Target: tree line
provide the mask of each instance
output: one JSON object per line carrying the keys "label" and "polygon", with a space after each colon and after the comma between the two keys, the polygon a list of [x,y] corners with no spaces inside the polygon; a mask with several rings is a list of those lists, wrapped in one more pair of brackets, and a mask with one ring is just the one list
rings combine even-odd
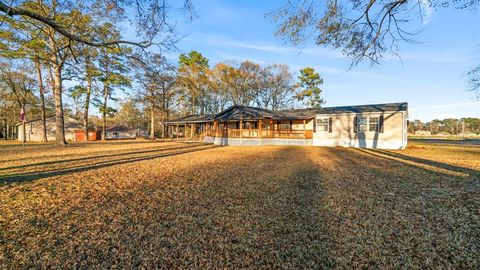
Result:
{"label": "tree line", "polygon": [[[108,119],[116,113],[116,108],[112,105],[121,91],[132,95],[131,104],[148,116],[151,133],[154,137],[157,122],[169,119],[173,115],[215,113],[232,104],[253,105],[275,110],[292,105],[292,100],[306,101],[310,98],[312,106],[319,106],[323,100],[319,97],[321,90],[319,86],[323,81],[313,69],[305,69],[303,84],[295,85],[288,66],[280,64],[262,66],[247,60],[239,64],[219,63],[212,67],[204,56],[194,51],[180,56],[177,64],[169,63],[163,55],[174,47],[178,39],[174,24],[170,22],[168,14],[179,1],[126,1],[37,0],[33,1],[0,1],[1,22],[0,27],[0,113],[2,136],[7,138],[18,121],[19,113],[24,111],[28,119],[41,118],[43,125],[43,141],[47,141],[46,117],[53,114],[55,118],[55,144],[65,145],[64,118],[65,112],[82,120],[85,131],[91,128],[90,117],[92,107],[96,107],[101,114],[102,134],[104,138]],[[123,39],[119,25],[123,22],[129,22],[135,29],[140,41],[131,41]],[[195,16],[191,1],[184,0],[180,8],[188,21]],[[71,104],[65,104],[65,95],[69,98]]]}
{"label": "tree line", "polygon": [[[131,1],[41,0],[27,1],[0,1],[0,52],[2,71],[2,117],[7,123],[15,118],[15,112],[27,110],[27,115],[35,108],[40,107],[43,123],[48,109],[45,99],[46,91],[51,91],[54,106],[56,145],[65,145],[64,120],[64,81],[69,80],[83,82],[77,87],[78,92],[85,91],[87,96],[84,106],[84,121],[88,123],[88,110],[90,106],[90,97],[95,89],[101,92],[102,97],[98,101],[105,120],[109,110],[108,102],[112,97],[112,91],[131,85],[131,80],[125,76],[129,68],[125,54],[143,54],[154,45],[159,50],[169,50],[178,40],[174,26],[175,22],[170,21],[168,14],[179,1],[157,0]],[[122,23],[127,23],[136,30],[138,41],[123,40],[119,27]],[[190,0],[183,0],[180,9],[190,20],[194,13]],[[38,102],[32,93],[34,87],[39,89]],[[8,111],[14,107],[20,107],[20,110]],[[32,70],[36,70],[36,76],[32,75]]]}
{"label": "tree line", "polygon": [[[56,112],[58,101],[61,101],[62,116],[67,115],[82,121],[85,131],[100,126],[104,139],[107,126],[115,123],[127,125],[138,128],[148,128],[152,139],[162,131],[161,122],[180,116],[191,114],[212,114],[217,113],[232,105],[255,106],[272,110],[290,108],[300,104],[312,107],[319,107],[325,102],[321,97],[323,80],[318,72],[309,67],[302,69],[296,79],[287,65],[281,64],[262,65],[246,60],[241,62],[227,61],[210,66],[208,59],[197,51],[181,54],[177,63],[171,63],[160,53],[136,53],[126,46],[105,47],[99,48],[83,46],[71,48],[77,50],[76,62],[66,62],[60,87],[65,90],[59,98],[56,94],[54,66],[47,61],[42,61],[35,57],[26,56],[29,52],[28,47],[14,54],[3,54],[0,60],[0,94],[2,98],[0,105],[0,114],[3,124],[1,128],[3,138],[7,136],[18,122],[18,113],[23,110],[29,119],[42,118],[43,128],[43,141],[47,142],[46,117]],[[100,117],[90,115],[92,106],[98,109]],[[112,25],[107,25],[106,32],[117,35]],[[122,92],[128,96],[121,101],[116,97]],[[120,103],[119,109],[111,103]],[[68,79],[67,87],[63,86]]]}
{"label": "tree line", "polygon": [[444,120],[435,119],[431,121],[427,122],[423,122],[419,120],[414,120],[409,122],[408,130],[410,134],[414,134],[419,131],[428,131],[431,135],[444,134],[456,135],[465,134],[480,134],[480,118],[463,118],[457,119],[453,118],[443,119]]}
{"label": "tree line", "polygon": [[[129,104],[148,116],[151,136],[155,136],[156,124],[175,115],[216,113],[232,104],[251,105],[275,110],[292,106],[294,100],[307,103],[311,106],[320,106],[323,102],[320,96],[323,79],[311,68],[302,69],[299,83],[295,82],[287,65],[275,64],[264,66],[248,61],[235,64],[225,62],[210,66],[207,58],[195,51],[180,56],[177,64],[169,63],[163,55],[179,42],[174,24],[170,22],[168,14],[178,1],[155,0],[129,1],[36,0],[32,1],[0,1],[0,98],[0,113],[2,136],[7,138],[18,121],[18,115],[23,111],[29,119],[40,117],[43,124],[43,141],[47,142],[46,118],[53,113],[55,117],[55,144],[65,146],[64,114],[68,113],[82,120],[87,140],[92,106],[96,107],[101,114],[102,137],[105,138],[107,120],[117,112],[111,101],[117,101],[118,93],[123,91],[134,96]],[[126,22],[135,28],[139,41],[131,41],[123,39],[119,25]],[[196,16],[190,0],[183,0],[180,9],[188,20]],[[65,96],[69,96],[70,104],[65,104]]]}

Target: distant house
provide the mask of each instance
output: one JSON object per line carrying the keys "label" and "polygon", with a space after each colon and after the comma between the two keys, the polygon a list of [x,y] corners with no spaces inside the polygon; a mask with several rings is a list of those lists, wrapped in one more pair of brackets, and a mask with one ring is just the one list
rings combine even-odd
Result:
{"label": "distant house", "polygon": [[273,111],[260,108],[236,105],[214,115],[192,115],[165,122],[168,137],[177,138],[182,136],[186,139],[195,140],[195,139],[220,145],[307,145],[397,149],[404,149],[407,144],[407,137],[408,103],[389,103],[384,104],[298,109]]}
{"label": "distant house", "polygon": [[146,130],[141,128],[135,128],[124,125],[118,124],[106,128],[106,139],[127,139],[144,138],[148,135]]}
{"label": "distant house", "polygon": [[431,134],[431,132],[430,131],[418,130],[413,133],[418,136],[430,136]]}
{"label": "distant house", "polygon": [[[27,121],[25,125],[26,130],[25,137],[27,142],[38,142],[42,141],[43,137],[43,123],[41,119],[35,119],[37,120]],[[83,128],[83,124],[79,121],[73,118],[64,115],[64,123],[65,139],[68,141],[73,141],[75,137],[75,130]],[[54,141],[56,128],[55,121],[55,116],[51,116],[46,118],[46,122],[47,136],[48,141]],[[17,139],[22,142],[23,139],[23,130],[21,122],[20,124],[17,124]]]}

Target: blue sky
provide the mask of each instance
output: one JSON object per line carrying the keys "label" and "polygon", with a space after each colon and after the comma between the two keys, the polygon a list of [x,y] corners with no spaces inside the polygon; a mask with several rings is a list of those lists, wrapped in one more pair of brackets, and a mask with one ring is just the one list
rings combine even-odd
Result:
{"label": "blue sky", "polygon": [[339,51],[319,47],[312,43],[305,44],[303,50],[292,47],[274,36],[275,26],[264,14],[282,5],[284,1],[241,1],[193,0],[194,4],[199,17],[188,24],[182,19],[178,18],[178,32],[184,37],[178,45],[178,51],[169,53],[170,61],[176,61],[180,53],[196,49],[209,59],[211,64],[226,60],[251,60],[261,64],[282,63],[290,65],[292,72],[297,73],[300,68],[311,66],[318,70],[324,79],[323,95],[327,102],[324,106],[333,106],[408,101],[410,108],[410,119],[420,119],[426,121],[437,118],[458,117],[480,117],[480,102],[475,99],[474,93],[467,91],[464,74],[476,64],[480,64],[480,27],[480,14],[468,11],[446,10],[432,11],[431,15],[421,27],[421,32],[414,38],[419,44],[402,44],[400,53],[403,60],[390,56],[381,61],[381,65],[371,67],[367,64],[348,70],[349,62]]}

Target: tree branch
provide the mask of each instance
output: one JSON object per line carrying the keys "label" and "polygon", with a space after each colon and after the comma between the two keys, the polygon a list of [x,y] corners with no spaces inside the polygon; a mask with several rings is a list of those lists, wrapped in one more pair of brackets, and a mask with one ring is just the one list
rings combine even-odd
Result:
{"label": "tree branch", "polygon": [[71,40],[89,45],[95,47],[103,47],[122,44],[127,44],[141,47],[142,48],[146,48],[154,44],[151,41],[135,42],[123,40],[118,40],[103,42],[96,42],[89,40],[83,38],[79,36],[73,34],[68,31],[62,26],[57,23],[53,20],[45,16],[41,15],[37,13],[23,8],[10,6],[5,4],[4,1],[0,1],[0,11],[11,17],[18,16],[25,16],[45,24],[49,26],[57,32],[62,35]]}

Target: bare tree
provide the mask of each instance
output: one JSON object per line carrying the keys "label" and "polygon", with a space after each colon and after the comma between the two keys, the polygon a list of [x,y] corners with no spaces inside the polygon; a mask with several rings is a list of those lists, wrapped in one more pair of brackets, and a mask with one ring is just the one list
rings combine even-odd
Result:
{"label": "bare tree", "polygon": [[[0,63],[0,86],[6,88],[14,98],[18,106],[17,108],[18,112],[23,111],[26,115],[28,105],[35,105],[35,98],[33,94],[35,87],[35,80],[29,76],[29,73],[25,67],[9,63]],[[24,143],[26,140],[26,136],[25,123],[23,123],[22,128],[22,139]]]}
{"label": "bare tree", "polygon": [[292,99],[295,89],[292,76],[287,65],[281,64],[272,64],[274,65],[269,65],[262,69],[260,86],[256,98],[256,102],[258,106],[267,109],[276,110],[283,109],[291,105],[293,98]]}
{"label": "bare tree", "polygon": [[[149,108],[150,122],[150,139],[155,139],[156,125],[156,114],[161,113],[162,122],[168,119],[169,115],[169,106],[174,94],[173,92],[176,81],[176,68],[168,62],[166,58],[159,54],[148,54],[141,57],[132,58],[132,60],[138,68],[135,75],[136,80],[140,87],[139,92],[139,99]],[[159,112],[158,109],[162,110]]]}
{"label": "bare tree", "polygon": [[475,92],[477,95],[477,99],[479,99],[480,101],[480,65],[479,65],[470,70],[467,74],[467,80],[468,86],[470,91]]}
{"label": "bare tree", "polygon": [[42,69],[40,59],[40,57],[36,57],[34,60],[35,67],[37,76],[37,81],[39,90],[40,104],[41,109],[42,131],[42,142],[47,142],[48,140],[47,135],[46,114],[45,92],[46,92],[43,81]]}
{"label": "bare tree", "polygon": [[428,9],[436,8],[452,7],[462,9],[479,7],[480,0],[455,0],[451,1],[443,0],[390,0],[386,1],[374,0],[347,0],[343,1],[331,0],[324,1],[306,0],[291,0],[282,7],[268,14],[277,24],[276,35],[295,45],[299,45],[310,38],[314,38],[317,44],[341,49],[344,54],[352,59],[352,66],[366,60],[373,64],[378,62],[387,51],[397,54],[399,42],[414,42],[412,36],[418,33],[418,27],[424,20]]}
{"label": "bare tree", "polygon": [[[122,44],[134,45],[142,49],[154,45],[163,50],[173,48],[178,39],[174,27],[169,21],[167,14],[171,8],[170,1],[152,0],[139,1],[121,0],[115,1],[101,0],[92,2],[85,0],[76,0],[26,1],[0,1],[0,16],[3,12],[0,27],[9,26],[15,28],[19,21],[28,23],[37,28],[38,33],[45,36],[46,53],[46,60],[51,64],[55,102],[56,128],[56,145],[65,145],[62,92],[62,71],[69,58],[77,59],[73,47],[76,42],[95,47],[110,47]],[[121,36],[111,36],[107,39],[103,38],[99,26],[109,22],[115,25],[128,19],[136,28],[138,35],[142,40],[138,41],[121,40]],[[194,14],[190,0],[185,0],[182,7],[183,11],[188,14],[191,19]],[[136,12],[134,16],[125,16],[124,12],[125,8],[130,8]],[[16,31],[22,30],[16,27]]]}
{"label": "bare tree", "polygon": [[[98,23],[102,23],[107,18],[117,20],[115,21],[127,20],[135,26],[138,34],[143,40],[138,42],[119,39],[103,40],[99,40],[93,35],[87,35],[73,31],[68,27],[69,23],[61,20],[55,15],[55,12],[43,13],[42,9],[38,9],[38,5],[30,5],[37,1],[25,1],[0,1],[0,13],[13,18],[18,17],[26,17],[35,21],[40,25],[47,26],[72,42],[76,42],[83,43],[90,46],[101,47],[123,44],[139,46],[144,48],[154,45],[166,48],[173,46],[177,40],[173,25],[169,22],[167,14],[171,8],[170,1],[163,0],[149,0],[139,1],[121,0],[113,1],[103,0],[91,2],[84,0],[56,0],[50,1],[50,10],[54,11],[59,6],[64,13],[69,13],[73,11],[77,11],[90,16]],[[187,16],[188,19],[192,19],[196,15],[190,0],[184,0],[181,9]],[[125,16],[124,11],[126,8],[130,8],[136,12],[132,17]],[[38,1],[41,6],[47,6],[47,2]]]}

